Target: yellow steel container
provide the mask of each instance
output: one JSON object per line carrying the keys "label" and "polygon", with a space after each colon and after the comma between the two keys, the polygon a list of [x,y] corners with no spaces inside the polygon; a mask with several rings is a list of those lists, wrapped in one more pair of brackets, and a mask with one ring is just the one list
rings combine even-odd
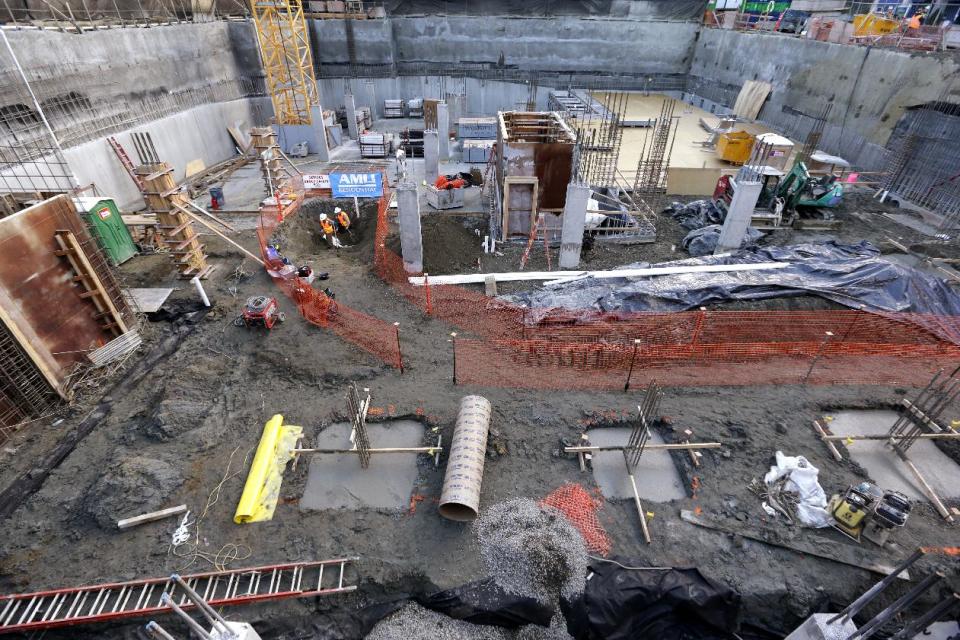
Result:
{"label": "yellow steel container", "polygon": [[717,143],[717,154],[720,159],[734,164],[741,165],[745,163],[749,158],[755,141],[755,136],[744,131],[736,131],[722,134]]}

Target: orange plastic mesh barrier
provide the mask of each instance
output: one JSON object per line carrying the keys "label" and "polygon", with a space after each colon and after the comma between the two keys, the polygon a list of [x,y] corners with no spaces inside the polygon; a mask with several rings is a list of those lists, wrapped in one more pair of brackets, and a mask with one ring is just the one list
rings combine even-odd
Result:
{"label": "orange plastic mesh barrier", "polygon": [[[397,327],[391,324],[335,301],[322,292],[298,280],[295,270],[287,275],[276,275],[276,270],[268,270],[277,286],[296,304],[301,315],[310,322],[318,326],[329,329],[345,340],[357,346],[392,366],[402,370],[403,364]],[[266,251],[267,243],[283,219],[296,215],[296,207],[289,207],[284,211],[262,208],[257,232],[264,261],[269,263]],[[380,207],[386,209],[387,197],[381,199]],[[301,185],[299,191],[299,200],[303,199],[304,192]]]}
{"label": "orange plastic mesh barrier", "polygon": [[496,387],[539,389],[588,389],[609,390],[643,386],[652,381],[668,386],[724,386],[778,384],[821,384],[907,385],[927,381],[940,367],[955,366],[960,356],[960,348],[931,347],[926,353],[909,348],[900,355],[888,345],[853,344],[819,345],[810,343],[737,345],[731,344],[637,348],[621,344],[583,343],[563,343],[552,341],[491,341],[457,338],[455,342],[455,375],[457,383]]}
{"label": "orange plastic mesh barrier", "polygon": [[569,483],[563,485],[544,498],[540,504],[546,506],[552,507],[562,512],[572,525],[578,529],[582,535],[588,549],[592,552],[602,556],[608,555],[612,547],[612,543],[606,532],[600,524],[597,513],[603,501],[598,497],[594,497],[579,484]]}

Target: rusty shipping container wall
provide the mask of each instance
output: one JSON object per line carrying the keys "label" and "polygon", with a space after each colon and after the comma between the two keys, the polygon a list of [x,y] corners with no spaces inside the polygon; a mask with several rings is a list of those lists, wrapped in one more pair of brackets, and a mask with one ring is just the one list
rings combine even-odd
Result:
{"label": "rusty shipping container wall", "polygon": [[[45,372],[44,377],[61,396],[66,395],[63,383],[73,364],[86,361],[85,352],[105,344],[115,335],[104,327],[104,321],[94,303],[88,298],[80,297],[83,290],[74,280],[76,275],[65,257],[56,255],[59,249],[55,236],[57,231],[66,230],[72,232],[122,318],[131,326],[134,321],[133,313],[123,298],[118,282],[68,196],[60,195],[0,220],[0,304],[3,308],[4,323],[30,357]],[[22,366],[0,352],[0,369],[15,368]]]}

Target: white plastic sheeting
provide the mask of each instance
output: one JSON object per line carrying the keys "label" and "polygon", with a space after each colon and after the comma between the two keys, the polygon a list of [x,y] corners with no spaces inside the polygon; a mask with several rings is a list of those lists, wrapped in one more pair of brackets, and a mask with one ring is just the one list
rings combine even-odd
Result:
{"label": "white plastic sheeting", "polygon": [[786,456],[780,451],[776,451],[776,463],[764,477],[765,484],[769,486],[785,476],[790,476],[784,487],[787,491],[795,491],[799,497],[799,503],[797,507],[797,516],[802,523],[810,527],[819,528],[830,526],[832,518],[826,509],[827,503],[826,495],[818,481],[819,470],[815,467],[803,456]]}

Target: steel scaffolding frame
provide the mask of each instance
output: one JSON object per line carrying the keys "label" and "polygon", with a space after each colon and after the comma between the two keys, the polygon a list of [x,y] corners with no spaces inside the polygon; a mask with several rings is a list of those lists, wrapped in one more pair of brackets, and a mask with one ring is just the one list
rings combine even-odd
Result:
{"label": "steel scaffolding frame", "polygon": [[251,7],[266,78],[267,92],[271,95],[277,125],[312,125],[312,107],[319,105],[319,96],[313,69],[313,62],[307,25],[305,20],[302,2],[298,0],[251,0]]}

